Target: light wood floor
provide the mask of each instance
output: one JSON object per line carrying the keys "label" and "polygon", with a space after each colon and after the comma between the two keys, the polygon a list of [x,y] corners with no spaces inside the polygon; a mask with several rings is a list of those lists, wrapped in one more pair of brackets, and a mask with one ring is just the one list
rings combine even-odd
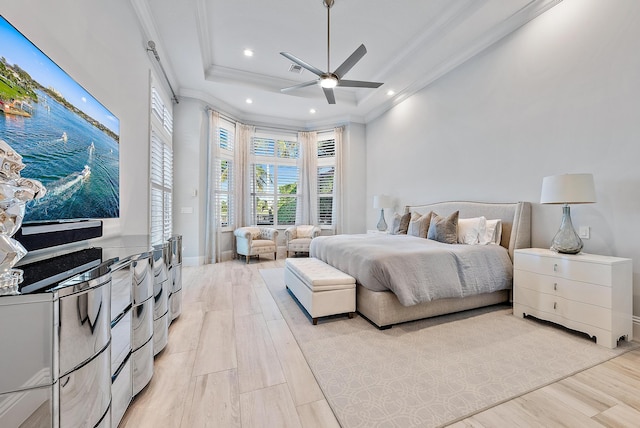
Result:
{"label": "light wood floor", "polygon": [[[283,260],[274,261],[264,258],[246,265],[243,261],[233,261],[212,265],[183,268],[183,313],[170,326],[168,346],[155,358],[154,376],[151,382],[133,401],[119,427],[185,427],[269,427],[340,427],[325,399],[294,338],[259,274],[259,269],[285,266]],[[452,425],[457,428],[468,427],[602,427],[640,427],[640,350],[636,350],[583,372],[497,406]]]}

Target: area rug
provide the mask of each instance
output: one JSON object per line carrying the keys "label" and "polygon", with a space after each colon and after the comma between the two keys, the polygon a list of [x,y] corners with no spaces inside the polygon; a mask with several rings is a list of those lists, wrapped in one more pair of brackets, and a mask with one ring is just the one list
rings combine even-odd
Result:
{"label": "area rug", "polygon": [[360,315],[351,320],[344,316],[321,318],[316,326],[312,325],[307,314],[284,286],[283,268],[260,270],[261,275],[280,309],[336,417],[344,428],[369,427],[431,427],[449,424],[603,362],[636,347],[633,343],[625,343],[613,350],[595,344],[584,337],[553,325],[513,316],[510,307],[501,305],[397,325],[387,330],[379,330]]}

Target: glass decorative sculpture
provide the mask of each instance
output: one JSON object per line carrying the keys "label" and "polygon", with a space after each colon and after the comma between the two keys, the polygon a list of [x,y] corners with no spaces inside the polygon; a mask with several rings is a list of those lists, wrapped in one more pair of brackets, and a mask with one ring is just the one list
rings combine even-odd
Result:
{"label": "glass decorative sculpture", "polygon": [[23,279],[23,270],[13,268],[15,264],[27,254],[27,250],[16,240],[11,238],[21,226],[25,211],[25,205],[29,200],[41,198],[46,193],[46,189],[39,181],[21,177],[20,172],[25,166],[22,162],[22,156],[17,153],[4,141],[0,139],[0,295],[19,294],[18,286]]}

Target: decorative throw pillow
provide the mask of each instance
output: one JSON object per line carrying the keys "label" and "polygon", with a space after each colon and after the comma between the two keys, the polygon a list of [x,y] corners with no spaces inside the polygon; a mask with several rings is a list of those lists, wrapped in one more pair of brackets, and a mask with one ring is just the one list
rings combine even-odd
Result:
{"label": "decorative throw pillow", "polygon": [[407,235],[411,235],[423,238],[427,238],[427,232],[428,232],[432,214],[431,212],[421,215],[415,212],[411,214],[411,217],[408,226]]}
{"label": "decorative throw pillow", "polygon": [[397,234],[407,234],[409,223],[411,218],[411,214],[412,213],[408,212],[403,215],[400,218],[399,226]]}
{"label": "decorative throw pillow", "polygon": [[480,245],[493,244],[491,243],[500,245],[501,241],[502,229],[501,219],[493,219],[491,220],[486,220],[486,225],[484,234],[480,234],[479,241]]}
{"label": "decorative throw pillow", "polygon": [[472,245],[479,244],[480,235],[485,234],[486,224],[486,218],[483,216],[479,217],[463,219],[461,217],[458,221],[457,235],[458,239],[458,243]]}
{"label": "decorative throw pillow", "polygon": [[391,226],[389,230],[390,235],[391,234],[399,234],[399,230],[402,217],[399,213],[397,213],[397,212],[393,214],[393,217],[391,221]]}
{"label": "decorative throw pillow", "polygon": [[443,217],[434,213],[433,214],[428,231],[427,238],[441,242],[451,244],[457,243],[457,228],[459,213],[459,211],[456,211],[447,217]]}
{"label": "decorative throw pillow", "polygon": [[261,232],[260,228],[256,227],[248,227],[249,230],[252,236],[252,239],[260,239]]}
{"label": "decorative throw pillow", "polygon": [[312,225],[304,225],[302,226],[297,226],[296,229],[296,234],[297,238],[312,238],[312,235],[314,226]]}

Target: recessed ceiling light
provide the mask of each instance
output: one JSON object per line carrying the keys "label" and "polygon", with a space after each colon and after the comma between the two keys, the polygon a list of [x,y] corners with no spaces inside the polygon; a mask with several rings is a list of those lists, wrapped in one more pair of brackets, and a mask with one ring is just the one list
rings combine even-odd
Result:
{"label": "recessed ceiling light", "polygon": [[395,93],[396,92],[392,90],[388,90],[387,93],[388,96],[393,96]]}
{"label": "recessed ceiling light", "polygon": [[244,55],[248,57],[252,57],[254,53],[251,49],[245,49],[244,51]]}
{"label": "recessed ceiling light", "polygon": [[317,111],[313,108],[311,108],[309,112],[312,114],[315,114],[316,112]]}
{"label": "recessed ceiling light", "polygon": [[253,102],[254,101],[250,98],[247,98],[246,101],[247,104],[252,104]]}

